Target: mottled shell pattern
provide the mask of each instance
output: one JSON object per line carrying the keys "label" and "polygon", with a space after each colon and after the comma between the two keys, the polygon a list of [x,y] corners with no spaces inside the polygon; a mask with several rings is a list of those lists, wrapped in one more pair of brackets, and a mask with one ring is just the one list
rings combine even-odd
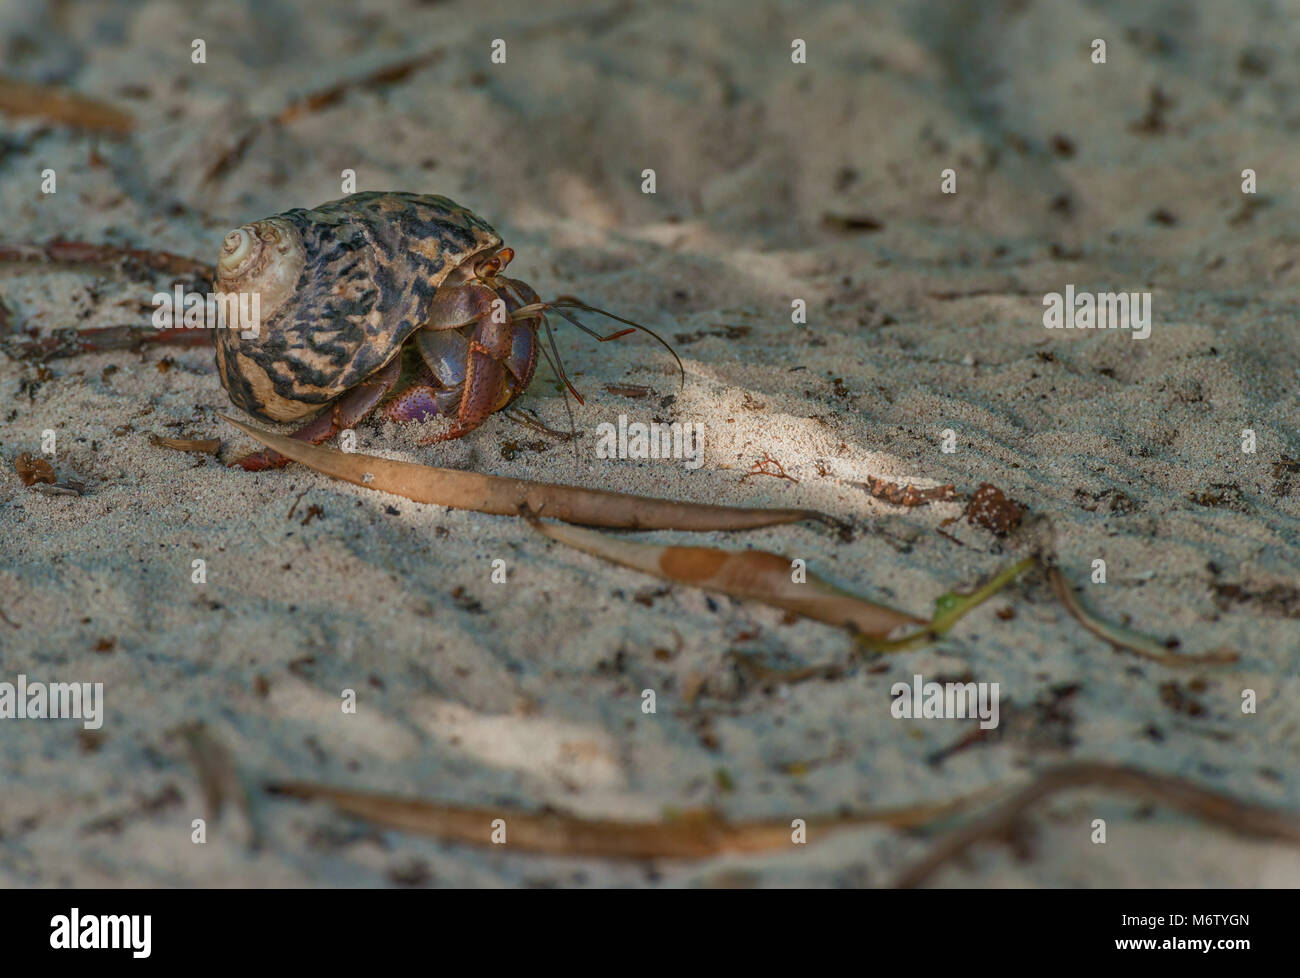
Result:
{"label": "mottled shell pattern", "polygon": [[303,417],[350,390],[398,354],[405,340],[425,322],[436,289],[472,256],[501,246],[499,234],[480,217],[443,196],[367,191],[309,209],[299,208],[238,228],[225,237],[217,266],[216,291],[259,294],[260,322],[256,337],[247,338],[237,329],[218,329],[217,362],[220,377],[234,404],[252,415],[284,422]]}

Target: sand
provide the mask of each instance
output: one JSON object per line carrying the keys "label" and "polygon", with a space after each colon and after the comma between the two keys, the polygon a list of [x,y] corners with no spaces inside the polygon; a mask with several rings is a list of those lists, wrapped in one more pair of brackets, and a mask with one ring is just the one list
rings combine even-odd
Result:
{"label": "sand", "polygon": [[[340,171],[355,169],[358,189],[444,193],[486,217],[518,252],[512,271],[546,296],[570,292],[648,324],[674,343],[687,372],[644,338],[599,345],[566,327],[558,341],[586,406],[574,406],[579,452],[498,415],[457,443],[418,445],[441,425],[362,424],[357,448],[385,457],[698,501],[821,508],[853,524],[852,542],[810,524],[733,534],[648,534],[641,539],[777,550],[847,588],[924,615],[943,591],[974,585],[1026,550],[962,519],[960,502],[904,510],[864,491],[867,477],[971,492],[987,481],[1055,525],[1062,567],[1096,609],[1196,652],[1226,646],[1243,655],[1234,668],[1173,668],[1135,658],[1084,632],[1034,575],[982,606],[938,646],[873,661],[843,631],[613,567],[539,538],[518,520],[412,503],[294,468],[254,475],[150,444],[148,434],[222,439],[222,461],[252,446],[215,414],[232,410],[206,349],[84,355],[37,365],[0,358],[0,680],[104,682],[105,722],[7,720],[0,724],[0,884],[11,886],[597,885],[884,886],[933,842],[884,828],[853,831],[774,853],[643,865],[442,844],[252,792],[263,845],[253,850],[230,812],[194,845],[191,821],[208,813],[178,728],[201,721],[254,787],[269,777],[308,780],[478,805],[633,819],[707,807],[733,818],[790,818],[947,798],[1076,759],[1135,764],[1257,802],[1300,812],[1300,592],[1300,457],[1294,132],[1300,28],[1267,5],[1201,4],[1176,17],[1157,4],[774,4],[474,3],[79,6],[66,14],[7,14],[0,30],[7,73],[67,85],[134,114],[138,130],[116,141],[29,119],[10,122],[0,158],[4,241],[71,239],[167,250],[212,261],[225,231],[243,222],[341,196]],[[1288,886],[1300,883],[1300,851],[1236,838],[1160,807],[1087,792],[1048,802],[1023,853],[987,844],[933,880],[959,886]],[[16,327],[35,331],[146,322],[152,293],[172,280],[114,269],[5,264],[0,286]],[[932,764],[973,722],[893,718],[890,687],[914,677],[999,683],[999,735]],[[1151,293],[1152,331],[1045,329],[1043,297],[1066,289]],[[702,424],[704,461],[597,459],[596,427],[619,418]],[[434,49],[439,52],[393,84],[360,86],[283,124],[261,124],[296,98]],[[21,485],[12,461],[56,432],[55,471],[85,484],[84,495],[49,497]],[[839,677],[792,684],[754,682],[727,654],[779,667],[840,663]],[[554,429],[569,423],[553,382],[539,378],[521,404]],[[791,478],[746,474],[767,456]],[[1091,39],[1107,40],[1106,64],[1089,61]],[[39,192],[43,168],[57,171],[57,193]],[[791,63],[792,39],[807,41],[807,64]],[[1242,169],[1256,171],[1258,193],[1242,194]],[[191,63],[192,39],[206,40],[206,64]],[[643,689],[657,691],[657,713],[641,713]],[[1109,827],[1105,846],[1090,841],[1096,817]]]}

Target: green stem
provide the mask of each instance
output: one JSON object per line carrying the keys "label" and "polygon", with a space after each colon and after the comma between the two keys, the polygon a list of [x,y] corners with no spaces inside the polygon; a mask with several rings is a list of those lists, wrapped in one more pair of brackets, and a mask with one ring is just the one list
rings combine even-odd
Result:
{"label": "green stem", "polygon": [[962,617],[1007,586],[1037,562],[1037,556],[1029,556],[1004,569],[987,583],[970,594],[945,593],[936,600],[936,612],[929,627],[914,634],[891,640],[880,640],[859,636],[858,640],[862,646],[871,651],[882,653],[906,651],[926,646],[946,635]]}

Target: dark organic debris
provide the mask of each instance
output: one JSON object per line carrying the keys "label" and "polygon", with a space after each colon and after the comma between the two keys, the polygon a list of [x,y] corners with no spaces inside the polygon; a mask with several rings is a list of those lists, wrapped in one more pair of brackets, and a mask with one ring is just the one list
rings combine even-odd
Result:
{"label": "dark organic debris", "polygon": [[34,458],[28,453],[21,453],[15,460],[14,465],[19,478],[25,486],[31,486],[37,483],[46,483],[53,484],[57,481],[52,465],[46,460],[42,458]]}
{"label": "dark organic debris", "polygon": [[686,345],[707,337],[714,337],[732,340],[740,339],[749,335],[752,327],[746,325],[728,324],[713,324],[715,328],[685,333],[674,334],[674,342],[680,345]]}
{"label": "dark organic debris", "polygon": [[1209,508],[1225,508],[1240,512],[1250,512],[1250,506],[1240,487],[1237,483],[1212,483],[1205,490],[1189,492],[1189,499],[1197,505]]}
{"label": "dark organic debris", "polygon": [[1252,607],[1257,613],[1272,616],[1300,619],[1300,588],[1290,584],[1275,583],[1257,587],[1241,584],[1215,584],[1214,589],[1216,604],[1220,609],[1226,610],[1234,604],[1243,604]]}
{"label": "dark organic debris", "polygon": [[501,443],[500,452],[503,459],[512,460],[524,452],[544,452],[550,447],[545,441],[526,441],[512,440]]}
{"label": "dark organic debris", "polygon": [[981,483],[969,501],[965,514],[970,525],[979,525],[999,536],[1003,536],[1020,525],[1026,507],[1011,500],[998,488],[989,483]]}
{"label": "dark organic debris", "polygon": [[1111,513],[1118,515],[1125,515],[1138,509],[1139,505],[1135,500],[1122,490],[1109,488],[1094,494],[1078,487],[1074,494],[1075,502],[1084,510],[1088,512],[1096,512],[1104,506]]}
{"label": "dark organic debris", "polygon": [[834,214],[826,211],[822,216],[821,221],[823,228],[840,233],[869,233],[883,230],[885,226],[883,222],[872,216],[861,214]]}

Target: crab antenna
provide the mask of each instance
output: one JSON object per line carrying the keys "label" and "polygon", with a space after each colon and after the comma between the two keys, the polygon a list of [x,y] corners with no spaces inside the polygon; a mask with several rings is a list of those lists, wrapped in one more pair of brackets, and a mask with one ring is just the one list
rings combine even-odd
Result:
{"label": "crab antenna", "polygon": [[572,296],[563,295],[558,297],[549,304],[551,308],[575,326],[603,341],[614,339],[627,334],[626,330],[611,335],[607,337],[603,337],[565,313],[561,307],[576,308],[595,313],[625,324],[633,329],[648,334],[664,347],[674,357],[681,375],[681,385],[684,389],[685,375],[684,365],[671,345],[651,329],[640,324],[586,303]]}
{"label": "crab antenna", "polygon": [[[585,406],[585,400],[569,380],[563,368],[562,361],[555,343],[552,330],[545,316],[541,316],[541,321],[545,330],[548,343],[554,356],[553,361],[549,355],[547,360],[555,370],[564,384],[577,400],[580,405]],[[545,354],[545,347],[539,347]]]}
{"label": "crab antenna", "polygon": [[[561,316],[572,325],[601,342],[615,340],[638,330],[648,334],[667,349],[674,358],[679,368],[682,388],[684,387],[685,375],[684,365],[671,345],[649,328],[569,296],[561,296],[551,302],[539,302],[521,306],[511,313],[511,319],[523,319],[534,318],[540,313],[550,310]],[[564,310],[573,308],[581,309],[602,315],[619,322],[627,324],[630,328],[607,335],[602,335],[584,324]]]}
{"label": "crab antenna", "polygon": [[[559,361],[558,351],[556,351],[554,360],[543,344],[539,349],[554,371],[563,379],[565,387],[577,397],[580,404],[583,403],[581,397],[568,380]],[[566,412],[570,423],[571,433],[571,441],[573,445],[576,465],[579,460],[577,446],[576,426],[566,390],[562,387],[561,391]],[[541,317],[553,349],[554,343],[549,326],[543,317]]]}
{"label": "crab antenna", "polygon": [[[510,315],[512,320],[521,319],[539,318],[545,330],[547,339],[555,359],[547,354],[545,345],[538,347],[564,384],[581,405],[585,406],[585,402],[581,395],[571,383],[563,369],[562,363],[550,325],[545,316],[539,314],[550,308],[550,304],[539,302],[520,306],[513,310]],[[514,282],[506,278],[504,285],[517,300],[523,302],[522,297]]]}

